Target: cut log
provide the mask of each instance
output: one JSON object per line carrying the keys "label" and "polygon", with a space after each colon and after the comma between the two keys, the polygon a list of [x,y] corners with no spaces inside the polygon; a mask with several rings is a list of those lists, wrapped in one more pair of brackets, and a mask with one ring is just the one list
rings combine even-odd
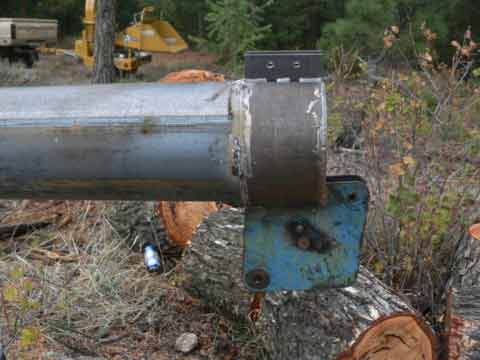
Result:
{"label": "cut log", "polygon": [[470,230],[461,240],[455,255],[455,259],[448,297],[447,324],[447,328],[448,360],[467,360],[480,359],[480,223],[470,228]]}
{"label": "cut log", "polygon": [[[411,307],[363,267],[355,285],[344,289],[332,289],[324,291],[286,292],[267,295],[264,302],[263,313],[257,325],[259,336],[265,339],[265,346],[273,359],[323,359],[435,359],[433,334]],[[245,287],[242,280],[242,262],[243,212],[237,209],[225,209],[213,215],[200,226],[185,257],[183,267],[186,289],[206,302],[208,306],[232,318],[248,322],[252,295]]]}
{"label": "cut log", "polygon": [[432,345],[434,342],[430,329],[426,327],[424,322],[419,320],[415,314],[409,313],[404,313],[381,318],[374,322],[360,337],[355,343],[350,350],[339,356],[337,360],[345,360],[368,359],[372,360],[395,359],[410,360],[417,359],[421,360],[434,358]]}
{"label": "cut log", "polygon": [[197,228],[207,216],[219,210],[215,202],[168,202],[164,201],[159,203],[159,214],[162,220],[168,235],[168,239],[175,245],[184,247],[190,244]]}
{"label": "cut log", "polygon": [[190,70],[185,70],[171,73],[165,76],[160,82],[165,83],[182,83],[205,82],[221,82],[225,81],[224,75],[203,70],[198,70],[192,69]]}

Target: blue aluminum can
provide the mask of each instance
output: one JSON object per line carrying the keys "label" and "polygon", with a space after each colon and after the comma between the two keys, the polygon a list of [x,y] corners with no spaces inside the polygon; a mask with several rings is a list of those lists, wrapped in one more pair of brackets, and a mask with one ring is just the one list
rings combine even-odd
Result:
{"label": "blue aluminum can", "polygon": [[158,249],[155,245],[151,244],[145,244],[144,247],[144,261],[146,268],[149,272],[153,272],[160,271],[162,267],[160,256]]}

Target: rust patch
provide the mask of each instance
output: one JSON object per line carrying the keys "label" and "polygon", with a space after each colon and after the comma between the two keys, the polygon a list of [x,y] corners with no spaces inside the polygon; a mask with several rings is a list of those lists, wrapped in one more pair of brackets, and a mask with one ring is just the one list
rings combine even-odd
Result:
{"label": "rust patch", "polygon": [[464,321],[460,317],[453,315],[453,302],[455,294],[455,290],[450,290],[448,294],[447,305],[447,335],[447,346],[448,360],[459,360],[462,352],[462,341],[464,330]]}
{"label": "rust patch", "polygon": [[463,353],[462,348],[464,347],[462,343],[464,328],[464,323],[463,319],[457,316],[450,316],[449,323],[447,335],[448,360],[456,360],[460,359],[460,355]]}
{"label": "rust patch", "polygon": [[261,315],[263,306],[263,301],[267,293],[263,292],[259,292],[254,294],[254,297],[250,307],[250,311],[249,312],[248,317],[253,324],[255,324],[259,319]]}

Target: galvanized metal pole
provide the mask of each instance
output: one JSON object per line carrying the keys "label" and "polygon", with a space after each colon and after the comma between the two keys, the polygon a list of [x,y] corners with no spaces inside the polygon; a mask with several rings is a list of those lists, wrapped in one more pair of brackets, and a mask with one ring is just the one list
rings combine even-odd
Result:
{"label": "galvanized metal pole", "polygon": [[319,193],[325,193],[325,162],[326,118],[323,83],[316,80],[311,82],[282,84],[247,81],[227,83],[185,84],[132,84],[92,86],[1,88],[0,93],[0,198],[123,200],[180,200],[199,201],[214,200],[237,204],[276,206],[301,206],[318,203]]}

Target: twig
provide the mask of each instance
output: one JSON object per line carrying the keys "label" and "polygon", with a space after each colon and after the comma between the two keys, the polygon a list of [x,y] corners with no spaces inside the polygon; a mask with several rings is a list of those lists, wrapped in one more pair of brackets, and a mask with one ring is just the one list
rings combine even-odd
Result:
{"label": "twig", "polygon": [[367,153],[366,151],[353,149],[346,148],[342,147],[338,147],[337,150],[343,152],[349,153],[362,155],[366,155]]}
{"label": "twig", "polygon": [[0,225],[0,240],[10,240],[14,238],[22,236],[28,233],[39,229],[44,228],[52,224],[51,222],[37,222],[37,223],[6,225]]}
{"label": "twig", "polygon": [[7,326],[8,336],[11,337],[11,325],[7,309],[6,302],[4,296],[3,291],[0,291],[0,298],[2,306],[3,314],[5,319],[7,323]]}
{"label": "twig", "polygon": [[42,249],[33,249],[31,255],[30,253],[30,257],[37,260],[41,260],[47,262],[60,262],[69,263],[76,262],[80,261],[81,257],[80,256],[66,255],[62,255],[55,252],[50,251]]}
{"label": "twig", "polygon": [[110,338],[102,339],[98,340],[98,343],[102,345],[114,343],[119,341],[129,336],[129,333],[127,332],[124,333],[119,335],[108,337]]}

